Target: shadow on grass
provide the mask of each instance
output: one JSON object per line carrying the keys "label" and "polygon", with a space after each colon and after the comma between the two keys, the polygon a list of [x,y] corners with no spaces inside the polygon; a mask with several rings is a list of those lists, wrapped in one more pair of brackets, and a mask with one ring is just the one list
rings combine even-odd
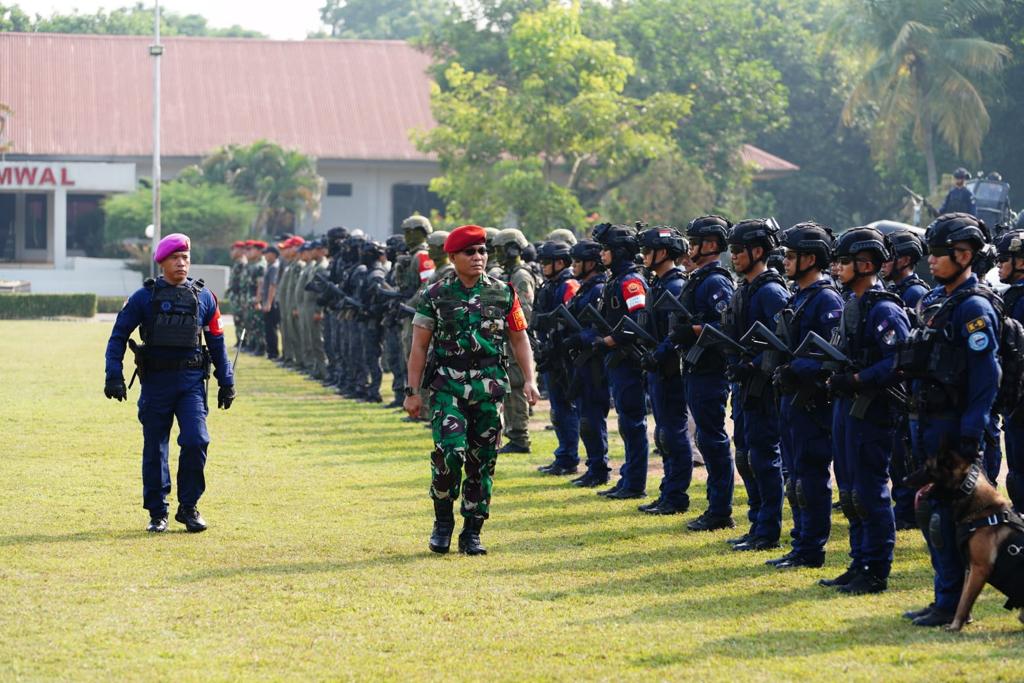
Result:
{"label": "shadow on grass", "polygon": [[172,579],[172,581],[183,583],[201,582],[213,579],[228,579],[242,576],[311,574],[359,569],[375,569],[408,564],[439,556],[425,549],[421,552],[378,556],[350,561],[326,561],[216,568],[181,575]]}
{"label": "shadow on grass", "polygon": [[145,532],[141,528],[137,530],[128,530],[116,531],[99,529],[92,531],[73,532],[64,534],[30,534],[7,536],[0,537],[0,547],[13,546],[49,544],[73,542],[83,542],[113,540],[137,540],[146,536]]}

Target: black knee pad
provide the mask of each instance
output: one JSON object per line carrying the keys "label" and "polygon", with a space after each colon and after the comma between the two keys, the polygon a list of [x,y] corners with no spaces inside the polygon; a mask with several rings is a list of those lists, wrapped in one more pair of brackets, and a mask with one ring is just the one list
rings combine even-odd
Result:
{"label": "black knee pad", "polygon": [[868,519],[869,515],[868,510],[861,497],[855,489],[851,494],[851,500],[854,511],[858,518],[862,520]]}
{"label": "black knee pad", "polygon": [[845,517],[850,521],[855,521],[859,518],[853,503],[853,498],[850,491],[840,490],[839,493],[839,500],[841,509]]}
{"label": "black knee pad", "polygon": [[808,503],[804,489],[803,481],[798,479],[795,485],[795,494],[798,505],[801,509],[808,509]]}
{"label": "black knee pad", "polygon": [[749,451],[737,449],[735,455],[736,468],[744,481],[751,479],[753,475],[750,465],[749,458]]}

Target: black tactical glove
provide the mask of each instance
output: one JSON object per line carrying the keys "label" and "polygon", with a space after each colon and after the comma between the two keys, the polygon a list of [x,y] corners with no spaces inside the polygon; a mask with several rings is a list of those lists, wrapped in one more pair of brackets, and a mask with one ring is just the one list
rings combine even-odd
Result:
{"label": "black tactical glove", "polygon": [[218,408],[226,410],[230,408],[236,396],[235,390],[233,385],[227,385],[225,386],[220,386],[218,390]]}
{"label": "black tactical glove", "polygon": [[833,375],[829,382],[829,386],[834,393],[845,396],[850,396],[857,392],[862,385],[856,378],[853,372]]}
{"label": "black tactical glove", "polygon": [[112,378],[106,379],[104,390],[104,395],[109,399],[117,399],[119,402],[127,400],[127,388],[123,377]]}
{"label": "black tactical glove", "polygon": [[743,382],[748,380],[754,376],[757,370],[751,363],[745,362],[742,362],[730,365],[726,368],[726,375],[729,380],[733,382]]}
{"label": "black tactical glove", "polygon": [[795,393],[799,388],[801,380],[800,376],[788,365],[777,367],[773,375],[773,383],[779,391],[785,394]]}
{"label": "black tactical glove", "polygon": [[693,330],[693,326],[689,321],[684,321],[674,328],[670,334],[669,339],[673,344],[686,348],[693,346],[696,342],[698,338]]}
{"label": "black tactical glove", "polygon": [[661,362],[660,361],[653,352],[646,352],[639,361],[642,369],[649,372],[655,372],[659,370],[661,366]]}

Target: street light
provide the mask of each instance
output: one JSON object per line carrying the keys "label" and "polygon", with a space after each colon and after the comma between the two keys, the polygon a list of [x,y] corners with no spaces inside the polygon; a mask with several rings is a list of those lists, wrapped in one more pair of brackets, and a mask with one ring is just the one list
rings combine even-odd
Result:
{"label": "street light", "polygon": [[[154,21],[154,44],[149,46],[149,53],[153,60],[154,65],[153,88],[153,136],[152,219],[152,253],[155,254],[157,246],[161,238],[160,195],[161,194],[160,109],[161,74],[160,59],[163,53],[163,47],[160,43],[160,0],[155,0]],[[151,260],[151,276],[156,276],[156,263]]]}

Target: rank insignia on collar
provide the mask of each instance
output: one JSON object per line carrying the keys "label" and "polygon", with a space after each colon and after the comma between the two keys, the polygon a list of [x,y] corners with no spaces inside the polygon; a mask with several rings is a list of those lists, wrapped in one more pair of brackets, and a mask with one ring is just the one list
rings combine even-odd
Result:
{"label": "rank insignia on collar", "polygon": [[967,323],[966,328],[969,334],[976,332],[985,328],[987,323],[983,317],[979,317],[973,320],[972,320]]}

